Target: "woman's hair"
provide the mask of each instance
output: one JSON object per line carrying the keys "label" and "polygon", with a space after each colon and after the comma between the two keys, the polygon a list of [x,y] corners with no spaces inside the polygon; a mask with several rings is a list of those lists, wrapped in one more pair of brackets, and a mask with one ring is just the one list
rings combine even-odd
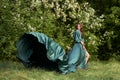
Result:
{"label": "woman's hair", "polygon": [[83,36],[84,34],[83,25],[79,22],[78,24],[77,22],[76,29],[78,29],[78,25],[82,26],[81,27],[80,31],[82,34]]}

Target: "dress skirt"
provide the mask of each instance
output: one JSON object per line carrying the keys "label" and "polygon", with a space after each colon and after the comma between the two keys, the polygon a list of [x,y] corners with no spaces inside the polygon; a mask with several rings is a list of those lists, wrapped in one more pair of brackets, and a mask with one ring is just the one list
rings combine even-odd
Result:
{"label": "dress skirt", "polygon": [[85,57],[85,51],[82,46],[81,43],[74,43],[74,45],[70,52],[69,51],[68,58],[68,65],[69,67],[68,68],[69,72],[75,72],[78,66],[78,68],[85,68],[86,67],[85,62],[86,57],[85,59],[86,55]]}

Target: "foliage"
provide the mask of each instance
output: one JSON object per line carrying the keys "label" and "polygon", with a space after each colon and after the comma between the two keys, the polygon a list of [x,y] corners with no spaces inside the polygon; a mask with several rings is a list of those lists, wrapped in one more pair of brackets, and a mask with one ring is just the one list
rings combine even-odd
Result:
{"label": "foliage", "polygon": [[[114,51],[111,53],[113,53],[117,52],[115,51],[116,49],[118,54],[119,52],[119,45],[115,47],[116,44],[113,43],[115,40],[118,44],[119,38],[116,36],[120,36],[119,32],[120,31],[116,32],[118,30],[119,26],[119,14],[116,12],[120,11],[118,6],[111,6],[109,12],[106,8],[106,13],[102,15],[102,13],[98,15],[96,15],[101,8],[98,10],[93,9],[89,3],[84,1],[86,1],[87,0],[83,0],[84,2],[77,0],[50,0],[52,1],[46,0],[1,0],[0,3],[1,3],[0,8],[0,54],[0,58],[6,58],[15,59],[15,58],[17,51],[15,46],[17,41],[20,36],[26,32],[35,31],[41,32],[44,33],[55,40],[58,43],[68,52],[71,47],[73,46],[73,42],[72,33],[74,30],[77,23],[77,22],[81,22],[83,24],[85,33],[84,35],[86,46],[88,50],[89,53],[95,58],[96,58],[103,53],[107,52],[107,56],[110,51]],[[107,5],[107,2],[104,3]],[[113,28],[109,27],[112,26]]]}
{"label": "foliage", "polygon": [[[120,48],[119,44],[120,38],[119,40],[120,32],[119,34],[120,26],[120,13],[119,15],[120,9],[120,0],[108,0],[110,1],[106,0],[82,0],[81,2],[85,2],[85,1],[89,2],[94,9],[95,9],[96,13],[96,15],[104,15],[104,20],[102,24],[103,28],[98,32],[98,36],[99,35],[102,42],[102,45],[99,46],[99,50],[97,51],[99,51],[98,55],[99,59],[104,60],[106,60],[111,59],[109,58],[116,56],[114,57],[119,57],[115,59],[119,59],[120,53]],[[79,0],[78,1],[80,2]]]}
{"label": "foliage", "polygon": [[[94,9],[90,7],[89,3],[85,2],[87,3],[81,3],[81,4],[79,3],[75,0],[71,0],[63,1],[60,0],[56,1],[49,3],[49,1],[47,2],[48,1],[42,2],[45,4],[45,8],[51,8],[51,11],[52,9],[55,15],[56,21],[56,25],[60,27],[61,27],[62,30],[63,31],[61,32],[65,34],[61,34],[66,36],[66,37],[65,41],[62,41],[64,45],[63,45],[65,49],[66,47],[66,45],[70,47],[71,47],[72,40],[67,41],[69,40],[68,39],[72,36],[69,36],[71,31],[72,33],[74,29],[74,26],[76,26],[76,23],[79,22],[83,23],[85,30],[86,45],[91,54],[93,53],[95,54],[97,52],[98,48],[97,46],[101,44],[101,42],[99,38],[100,37],[95,34],[97,31],[98,33],[101,28],[102,28],[101,23],[103,20],[103,16],[98,17],[96,16],[95,15],[95,11]],[[64,37],[59,38],[57,38],[61,40]],[[59,40],[58,42],[60,42]],[[66,43],[67,42],[69,43]]]}

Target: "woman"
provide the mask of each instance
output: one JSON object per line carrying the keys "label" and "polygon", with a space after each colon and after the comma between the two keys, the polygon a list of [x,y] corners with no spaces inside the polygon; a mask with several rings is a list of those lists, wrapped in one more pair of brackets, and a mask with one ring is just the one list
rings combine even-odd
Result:
{"label": "woman", "polygon": [[76,29],[73,33],[74,41],[74,45],[72,49],[68,55],[68,63],[69,69],[68,67],[69,72],[75,72],[77,67],[82,68],[86,68],[86,65],[88,60],[90,56],[86,49],[84,44],[83,33],[83,27],[81,23],[78,23],[76,27]]}

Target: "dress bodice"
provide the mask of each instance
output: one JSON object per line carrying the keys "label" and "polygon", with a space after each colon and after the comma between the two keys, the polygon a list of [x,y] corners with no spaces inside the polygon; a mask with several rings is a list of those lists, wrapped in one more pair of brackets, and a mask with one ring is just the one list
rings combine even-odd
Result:
{"label": "dress bodice", "polygon": [[78,43],[82,41],[84,42],[84,40],[82,36],[80,31],[79,30],[75,30],[73,33],[74,42],[77,43]]}

